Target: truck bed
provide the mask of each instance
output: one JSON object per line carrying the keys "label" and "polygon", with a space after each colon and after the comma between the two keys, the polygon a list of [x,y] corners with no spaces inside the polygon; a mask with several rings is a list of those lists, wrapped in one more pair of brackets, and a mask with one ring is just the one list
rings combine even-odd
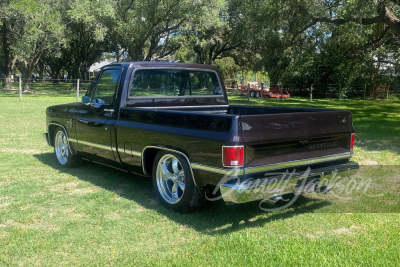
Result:
{"label": "truck bed", "polygon": [[[149,109],[135,108],[137,115],[139,110],[145,113],[147,122],[151,116],[155,125],[164,123],[178,128],[202,130],[210,132],[226,132],[228,136],[237,135],[229,140],[236,145],[246,145],[245,167],[253,167],[269,165],[285,162],[294,162],[306,159],[329,157],[336,155],[349,158],[350,135],[354,130],[351,121],[351,112],[346,110],[298,108],[234,106],[202,107],[188,107],[170,108],[166,107]],[[215,138],[208,134],[204,137]]]}

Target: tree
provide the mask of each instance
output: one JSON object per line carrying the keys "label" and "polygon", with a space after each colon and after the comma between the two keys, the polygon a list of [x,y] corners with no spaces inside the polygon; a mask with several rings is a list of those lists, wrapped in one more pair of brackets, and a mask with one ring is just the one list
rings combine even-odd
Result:
{"label": "tree", "polygon": [[29,90],[30,83],[32,78],[33,71],[37,68],[40,61],[47,51],[50,51],[56,47],[59,47],[63,40],[63,32],[64,28],[60,18],[60,13],[57,5],[58,4],[50,0],[38,0],[34,1],[30,1],[29,5],[24,7],[20,12],[20,16],[24,18],[24,30],[22,35],[15,45],[15,49],[18,51],[17,56],[17,66],[22,75],[24,82],[24,90]]}
{"label": "tree", "polygon": [[12,89],[11,80],[11,76],[16,64],[16,57],[15,50],[12,45],[17,42],[23,31],[23,21],[19,15],[19,6],[15,3],[9,0],[10,1],[2,1],[0,4],[0,23],[1,45],[2,50],[1,51],[0,73],[1,77],[5,79],[2,82],[2,89]]}
{"label": "tree", "polygon": [[191,18],[188,22],[184,30],[184,34],[186,38],[186,46],[190,49],[194,51],[197,57],[196,61],[203,64],[212,64],[218,59],[226,57],[234,56],[233,51],[239,48],[244,43],[246,36],[240,36],[240,34],[244,32],[241,26],[243,26],[240,13],[243,6],[240,1],[230,1],[218,0],[216,1],[204,1],[203,4]]}
{"label": "tree", "polygon": [[92,64],[100,57],[102,53],[110,50],[110,42],[108,37],[107,30],[98,19],[98,12],[105,12],[103,8],[108,8],[107,1],[91,1],[87,0],[81,1],[75,0],[63,1],[63,5],[59,8],[60,12],[60,17],[63,25],[66,25],[63,32],[63,38],[64,42],[60,43],[51,50],[45,55],[45,60],[50,69],[51,74],[54,79],[60,78],[61,70],[66,70],[70,78],[76,79],[80,78],[84,79],[86,73]]}
{"label": "tree", "polygon": [[195,2],[187,0],[159,0],[141,1],[121,0],[112,4],[112,8],[108,9],[107,13],[99,13],[99,18],[107,28],[110,34],[116,42],[115,46],[119,45],[126,50],[131,60],[136,61],[144,60],[148,61],[154,58],[161,58],[173,54],[176,50],[180,48],[179,35],[181,28],[191,15],[197,4]]}
{"label": "tree", "polygon": [[6,81],[3,84],[3,88],[11,88],[11,75],[17,65],[24,79],[24,89],[28,90],[33,71],[46,50],[60,42],[63,28],[59,18],[58,5],[61,1],[43,0],[23,0],[19,1],[3,1],[0,18],[2,23],[1,27],[2,45],[2,55],[4,62],[1,67],[1,72]]}

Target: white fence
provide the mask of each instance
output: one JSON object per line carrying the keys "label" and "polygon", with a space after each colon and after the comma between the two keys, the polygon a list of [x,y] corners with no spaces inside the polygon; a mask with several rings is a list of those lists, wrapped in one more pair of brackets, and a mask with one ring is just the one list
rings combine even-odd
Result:
{"label": "white fence", "polygon": [[[87,91],[90,87],[91,81],[87,80],[73,79],[57,79],[59,80],[51,79],[40,80],[38,79],[31,79],[27,85],[26,84],[27,80],[18,77],[11,83],[12,87],[10,88],[4,89],[0,91],[18,94],[21,102],[23,94],[32,94],[55,93],[74,93],[78,102],[80,101],[79,96]],[[0,78],[0,86],[3,86],[5,82],[5,78]]]}

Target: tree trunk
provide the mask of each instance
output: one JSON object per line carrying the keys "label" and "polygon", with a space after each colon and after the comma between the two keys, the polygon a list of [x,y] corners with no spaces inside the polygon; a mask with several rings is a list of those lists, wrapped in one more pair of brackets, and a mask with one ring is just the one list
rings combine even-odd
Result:
{"label": "tree trunk", "polygon": [[7,90],[11,90],[12,88],[12,83],[11,74],[10,74],[6,76],[5,77],[2,81],[2,89]]}
{"label": "tree trunk", "polygon": [[40,81],[44,81],[45,79],[45,67],[43,62],[41,61],[40,60],[39,69],[39,73]]}
{"label": "tree trunk", "polygon": [[25,92],[29,92],[30,90],[30,85],[32,80],[32,76],[30,74],[28,77],[24,77],[23,75],[23,91]]}
{"label": "tree trunk", "polygon": [[12,89],[11,76],[13,71],[15,67],[16,59],[13,55],[11,51],[10,45],[8,37],[9,30],[7,27],[7,23],[3,21],[2,30],[2,47],[4,59],[3,64],[1,64],[1,67],[3,75],[4,80],[2,80],[2,89],[4,89],[8,90]]}

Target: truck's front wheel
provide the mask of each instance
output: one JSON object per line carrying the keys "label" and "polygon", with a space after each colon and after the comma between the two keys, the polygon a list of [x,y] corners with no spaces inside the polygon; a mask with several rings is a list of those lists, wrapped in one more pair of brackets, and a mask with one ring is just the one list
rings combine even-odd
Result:
{"label": "truck's front wheel", "polygon": [[173,153],[166,151],[161,151],[157,153],[154,163],[152,174],[154,188],[158,198],[163,205],[176,211],[182,212],[186,212],[204,203],[205,199],[203,190],[197,187],[194,183],[190,168],[186,159],[182,155]]}
{"label": "truck's front wheel", "polygon": [[66,167],[74,167],[80,164],[80,159],[77,155],[73,155],[71,152],[69,142],[66,134],[64,130],[60,127],[59,127],[55,130],[54,135],[54,149],[55,155],[59,164]]}

